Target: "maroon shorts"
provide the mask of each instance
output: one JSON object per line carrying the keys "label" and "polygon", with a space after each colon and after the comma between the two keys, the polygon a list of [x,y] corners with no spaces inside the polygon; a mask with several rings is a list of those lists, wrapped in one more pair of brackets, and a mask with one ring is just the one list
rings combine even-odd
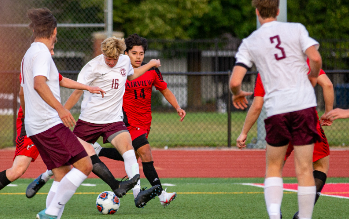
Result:
{"label": "maroon shorts", "polygon": [[318,121],[315,107],[304,109],[302,110],[274,115],[265,119],[266,141],[269,145],[274,146],[282,146],[286,145],[290,143],[295,146],[306,145],[321,141],[321,138],[317,130],[317,123]]}
{"label": "maroon shorts", "polygon": [[72,164],[84,157],[88,156],[84,148],[81,144],[77,138],[71,131],[71,130],[62,124],[59,124],[43,132],[36,135],[30,136],[30,138],[36,146],[44,162],[49,170],[62,166]]}
{"label": "maroon shorts", "polygon": [[128,132],[128,131],[123,121],[113,123],[103,124],[96,124],[87,122],[79,119],[77,122],[73,132],[76,136],[89,143],[95,143],[101,135],[103,138],[103,143],[105,143],[109,142],[117,135],[122,132]]}

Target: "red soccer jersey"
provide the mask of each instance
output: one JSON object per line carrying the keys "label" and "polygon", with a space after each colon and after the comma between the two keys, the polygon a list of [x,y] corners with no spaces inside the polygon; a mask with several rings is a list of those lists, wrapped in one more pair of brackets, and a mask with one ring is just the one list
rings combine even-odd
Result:
{"label": "red soccer jersey", "polygon": [[151,111],[151,100],[152,88],[154,85],[156,89],[161,91],[167,88],[167,83],[163,80],[161,72],[156,68],[152,68],[145,73],[141,76],[131,81],[127,80],[126,85],[125,93],[123,97],[123,101],[124,121],[127,126],[133,126],[146,129],[147,131],[150,127],[152,118]]}
{"label": "red soccer jersey", "polygon": [[[265,93],[265,92],[262,81],[261,80],[260,74],[258,72],[255,84],[254,92],[254,96],[257,96],[264,97]],[[309,59],[307,59],[307,63],[309,67],[309,71],[308,73],[309,75],[310,71]],[[319,75],[325,74],[325,73],[321,68]]]}

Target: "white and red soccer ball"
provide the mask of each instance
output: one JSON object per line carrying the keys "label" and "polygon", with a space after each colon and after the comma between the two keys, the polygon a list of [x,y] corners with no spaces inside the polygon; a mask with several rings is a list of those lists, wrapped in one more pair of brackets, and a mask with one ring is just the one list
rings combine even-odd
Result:
{"label": "white and red soccer ball", "polygon": [[112,214],[116,213],[119,209],[120,205],[120,200],[113,192],[109,191],[104,191],[98,195],[96,202],[96,206],[99,212],[103,214]]}

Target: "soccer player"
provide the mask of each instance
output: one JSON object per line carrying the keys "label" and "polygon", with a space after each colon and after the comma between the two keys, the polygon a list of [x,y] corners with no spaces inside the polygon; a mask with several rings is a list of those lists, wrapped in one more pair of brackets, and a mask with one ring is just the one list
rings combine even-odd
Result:
{"label": "soccer player", "polygon": [[[174,108],[180,117],[180,121],[183,121],[186,114],[184,110],[180,108],[175,96],[167,86],[167,84],[163,79],[162,75],[158,68],[152,68],[135,80],[126,82],[126,89],[123,100],[124,121],[131,136],[133,147],[142,161],[143,169],[144,174],[152,186],[159,185],[160,187],[161,193],[159,197],[161,205],[166,206],[173,200],[176,198],[176,193],[169,193],[161,187],[161,183],[155,168],[150,145],[147,139],[150,131],[152,117],[151,112],[151,98],[153,86],[162,93],[165,98]],[[141,66],[148,46],[146,39],[136,34],[133,34],[125,39],[126,45],[126,49],[125,54],[129,56],[133,68],[135,69]],[[97,155],[106,157],[117,160],[122,160],[122,158],[114,148],[103,148],[97,145],[96,147]]]}
{"label": "soccer player", "polygon": [[[268,214],[271,219],[279,219],[283,192],[282,170],[287,149],[290,142],[294,145],[295,166],[298,183],[298,196],[299,218],[311,218],[313,210],[316,193],[312,162],[314,143],[321,140],[316,128],[317,122],[315,93],[312,85],[315,85],[321,68],[322,61],[318,50],[318,43],[310,37],[305,27],[298,23],[286,23],[275,21],[279,11],[279,0],[253,0],[252,4],[256,9],[256,13],[261,27],[243,40],[236,55],[236,61],[230,81],[230,87],[233,94],[233,101],[237,102],[243,109],[246,100],[246,96],[250,94],[241,90],[242,80],[247,71],[254,63],[259,71],[265,90],[264,103],[267,113],[267,118],[265,122],[267,147],[266,154],[266,176],[264,184],[264,193]],[[306,62],[307,56],[311,67],[311,71],[307,77],[308,68]]]}
{"label": "soccer player", "polygon": [[[133,69],[129,57],[122,54],[125,49],[125,45],[124,41],[115,37],[111,37],[104,40],[101,45],[102,54],[96,57],[87,63],[80,72],[77,81],[83,84],[90,85],[99,86],[105,90],[106,94],[103,99],[98,96],[81,90],[75,90],[68,99],[64,107],[69,110],[74,106],[84,92],[84,96],[81,106],[81,113],[73,132],[76,136],[89,143],[95,143],[100,136],[103,136],[103,143],[109,142],[116,148],[123,158],[126,172],[129,178],[139,175],[139,168],[133,147],[130,135],[123,121],[122,104],[126,80],[133,80],[145,73],[150,68],[160,66],[160,60],[152,60],[147,64],[136,69]],[[102,164],[94,149],[90,144],[85,144],[85,148],[93,163],[93,172],[110,185],[115,179],[106,166]],[[138,182],[133,191],[137,195],[135,199],[135,205],[140,208],[159,193],[159,186],[154,186],[150,189],[141,191],[140,186],[140,181],[138,178]]]}
{"label": "soccer player", "polygon": [[[58,71],[53,61],[49,50],[56,40],[57,30],[57,21],[49,9],[45,8],[29,9],[27,15],[31,21],[29,26],[33,33],[34,41],[23,57],[21,65],[21,86],[23,87],[25,106],[25,128],[28,136],[36,146],[42,158],[48,169],[52,170],[57,186],[56,192],[49,192],[47,200],[48,207],[37,214],[36,217],[40,219],[45,218],[56,218],[59,213],[75,192],[78,187],[87,177],[92,169],[92,164],[84,148],[76,137],[68,128],[75,124],[75,120],[68,110],[63,107],[60,102],[59,75]],[[95,94],[101,94],[105,93],[101,88],[88,86],[75,82],[72,87],[85,90]]]}
{"label": "soccer player", "polygon": [[[317,127],[318,132],[322,139],[321,142],[317,142],[314,144],[313,161],[313,166],[314,170],[313,173],[315,181],[316,189],[316,195],[315,204],[320,196],[322,188],[325,184],[329,167],[329,159],[330,151],[328,142],[320,123],[326,126],[330,126],[332,123],[323,118],[325,118],[325,114],[330,111],[333,107],[334,94],[333,85],[332,83],[323,70],[321,69],[317,82],[322,88],[325,101],[325,113],[321,118],[321,120],[318,120]],[[258,118],[263,107],[265,91],[259,74],[258,73],[256,80],[254,91],[254,99],[248,112],[240,135],[237,139],[237,145],[240,149],[246,147],[246,141],[247,135],[251,128]],[[290,155],[293,150],[293,146],[290,142],[286,154],[285,161]],[[298,218],[298,211],[293,218],[296,219]]]}

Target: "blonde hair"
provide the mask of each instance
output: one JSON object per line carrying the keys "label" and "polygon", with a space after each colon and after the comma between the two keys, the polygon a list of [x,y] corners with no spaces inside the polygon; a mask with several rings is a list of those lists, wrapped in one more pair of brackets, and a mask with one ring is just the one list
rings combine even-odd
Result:
{"label": "blonde hair", "polygon": [[123,54],[126,48],[126,46],[124,40],[125,39],[119,39],[115,37],[109,37],[102,42],[101,47],[102,52],[105,56],[110,58],[117,59],[121,53],[122,54]]}
{"label": "blonde hair", "polygon": [[252,0],[252,6],[258,9],[259,12],[261,17],[264,19],[269,18],[276,18],[279,7],[279,0]]}

